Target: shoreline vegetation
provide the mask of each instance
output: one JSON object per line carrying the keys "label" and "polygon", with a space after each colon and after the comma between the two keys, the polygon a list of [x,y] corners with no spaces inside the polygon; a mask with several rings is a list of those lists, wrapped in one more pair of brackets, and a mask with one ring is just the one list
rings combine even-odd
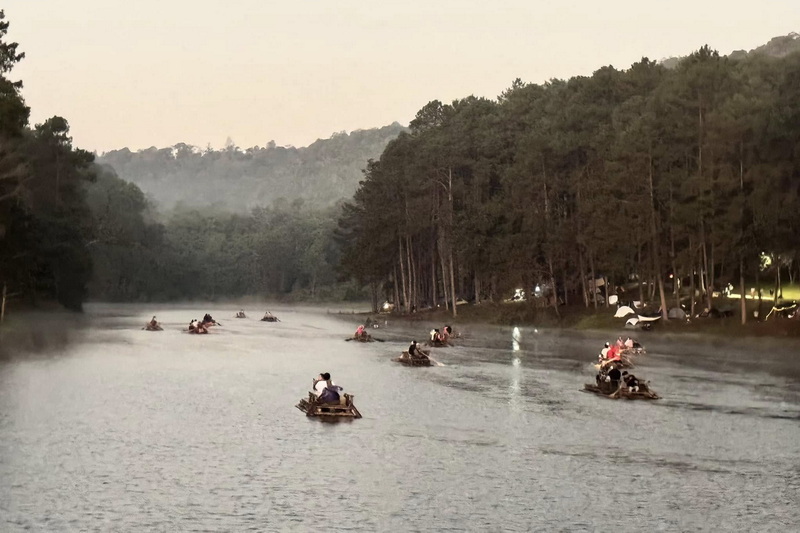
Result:
{"label": "shoreline vegetation", "polygon": [[[411,314],[395,312],[390,313],[358,312],[352,311],[352,315],[383,321],[401,320],[411,322],[422,322],[447,323],[457,327],[461,324],[485,324],[511,326],[533,326],[552,329],[625,332],[629,335],[696,334],[711,337],[757,337],[800,338],[800,319],[794,318],[774,317],[761,321],[751,320],[742,326],[740,316],[694,318],[687,320],[657,320],[650,331],[645,332],[636,327],[626,327],[624,318],[614,318],[615,306],[588,309],[581,305],[559,306],[560,317],[556,315],[552,308],[525,302],[485,303],[459,306],[457,318],[453,318],[451,313],[445,308],[421,310]],[[756,309],[759,302],[748,302],[748,308]],[[765,302],[763,307],[768,313],[770,305]],[[348,315],[341,310],[338,315]]]}

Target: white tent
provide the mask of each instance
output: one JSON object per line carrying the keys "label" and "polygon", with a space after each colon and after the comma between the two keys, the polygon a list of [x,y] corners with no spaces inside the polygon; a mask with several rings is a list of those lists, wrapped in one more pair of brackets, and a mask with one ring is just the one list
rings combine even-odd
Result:
{"label": "white tent", "polygon": [[616,318],[623,318],[627,316],[636,314],[634,310],[631,307],[627,306],[622,306],[617,309],[617,310],[614,316]]}
{"label": "white tent", "polygon": [[674,307],[668,310],[668,318],[671,319],[685,320],[687,316],[686,312],[682,308]]}

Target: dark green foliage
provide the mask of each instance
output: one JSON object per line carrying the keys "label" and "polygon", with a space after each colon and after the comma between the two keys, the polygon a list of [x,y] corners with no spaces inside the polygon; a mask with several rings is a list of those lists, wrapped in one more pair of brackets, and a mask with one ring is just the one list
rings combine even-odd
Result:
{"label": "dark green foliage", "polygon": [[[796,36],[781,44],[786,53],[755,53],[734,62],[705,46],[669,70],[645,58],[624,72],[605,66],[590,76],[538,85],[516,82],[494,102],[471,97],[445,105],[435,100],[422,108],[411,124],[411,133],[389,144],[379,160],[371,163],[353,201],[345,206],[340,222],[340,238],[346,250],[343,269],[362,281],[391,287],[399,304],[408,308],[430,304],[453,286],[457,296],[475,300],[507,294],[515,287],[584,299],[591,304],[591,293],[581,297],[587,279],[607,277],[613,286],[638,281],[637,299],[657,298],[664,309],[676,303],[667,303],[666,273],[694,282],[709,306],[711,289],[732,280],[739,271],[754,278],[762,251],[791,273],[797,272],[798,231],[800,206],[800,55],[788,52]],[[449,265],[456,265],[450,282]]]}

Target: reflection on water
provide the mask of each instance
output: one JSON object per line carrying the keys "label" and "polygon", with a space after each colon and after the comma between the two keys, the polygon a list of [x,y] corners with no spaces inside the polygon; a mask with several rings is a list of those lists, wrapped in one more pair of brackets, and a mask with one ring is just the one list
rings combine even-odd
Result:
{"label": "reflection on water", "polygon": [[[93,306],[86,329],[68,346],[33,357],[18,355],[0,363],[0,518],[3,531],[78,531],[139,530],[178,531],[307,530],[326,527],[338,530],[605,531],[796,530],[800,519],[800,368],[792,346],[774,342],[755,370],[751,364],[752,346],[677,342],[655,336],[641,339],[649,350],[637,370],[665,399],[649,403],[605,400],[578,390],[593,377],[592,360],[603,337],[580,333],[556,334],[531,328],[464,327],[455,347],[433,350],[445,367],[409,368],[392,362],[411,339],[427,332],[431,324],[390,322],[379,330],[384,343],[344,343],[359,321],[300,308],[272,309],[281,323],[232,318],[237,309],[162,308],[157,313],[164,332],[145,332],[139,328],[153,313],[137,306]],[[316,374],[326,371],[351,394],[365,418],[346,424],[321,424],[293,408]],[[225,325],[204,336],[187,335],[180,329],[207,310]]]}

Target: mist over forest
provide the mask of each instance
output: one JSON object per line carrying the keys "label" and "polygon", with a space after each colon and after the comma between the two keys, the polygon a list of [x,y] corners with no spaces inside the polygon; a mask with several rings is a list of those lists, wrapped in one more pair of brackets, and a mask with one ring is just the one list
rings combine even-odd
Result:
{"label": "mist over forest", "polygon": [[135,184],[163,211],[179,205],[186,207],[212,206],[235,212],[247,212],[252,208],[266,206],[281,198],[291,201],[301,199],[308,205],[319,208],[330,207],[338,201],[352,196],[363,176],[366,160],[379,157],[388,142],[407,129],[397,123],[380,128],[336,133],[327,139],[320,139],[307,147],[277,146],[273,140],[263,147],[238,148],[231,140],[223,150],[203,149],[181,143],[171,147],[132,151],[125,148],[104,153],[97,158],[97,163],[111,166],[120,178]]}

